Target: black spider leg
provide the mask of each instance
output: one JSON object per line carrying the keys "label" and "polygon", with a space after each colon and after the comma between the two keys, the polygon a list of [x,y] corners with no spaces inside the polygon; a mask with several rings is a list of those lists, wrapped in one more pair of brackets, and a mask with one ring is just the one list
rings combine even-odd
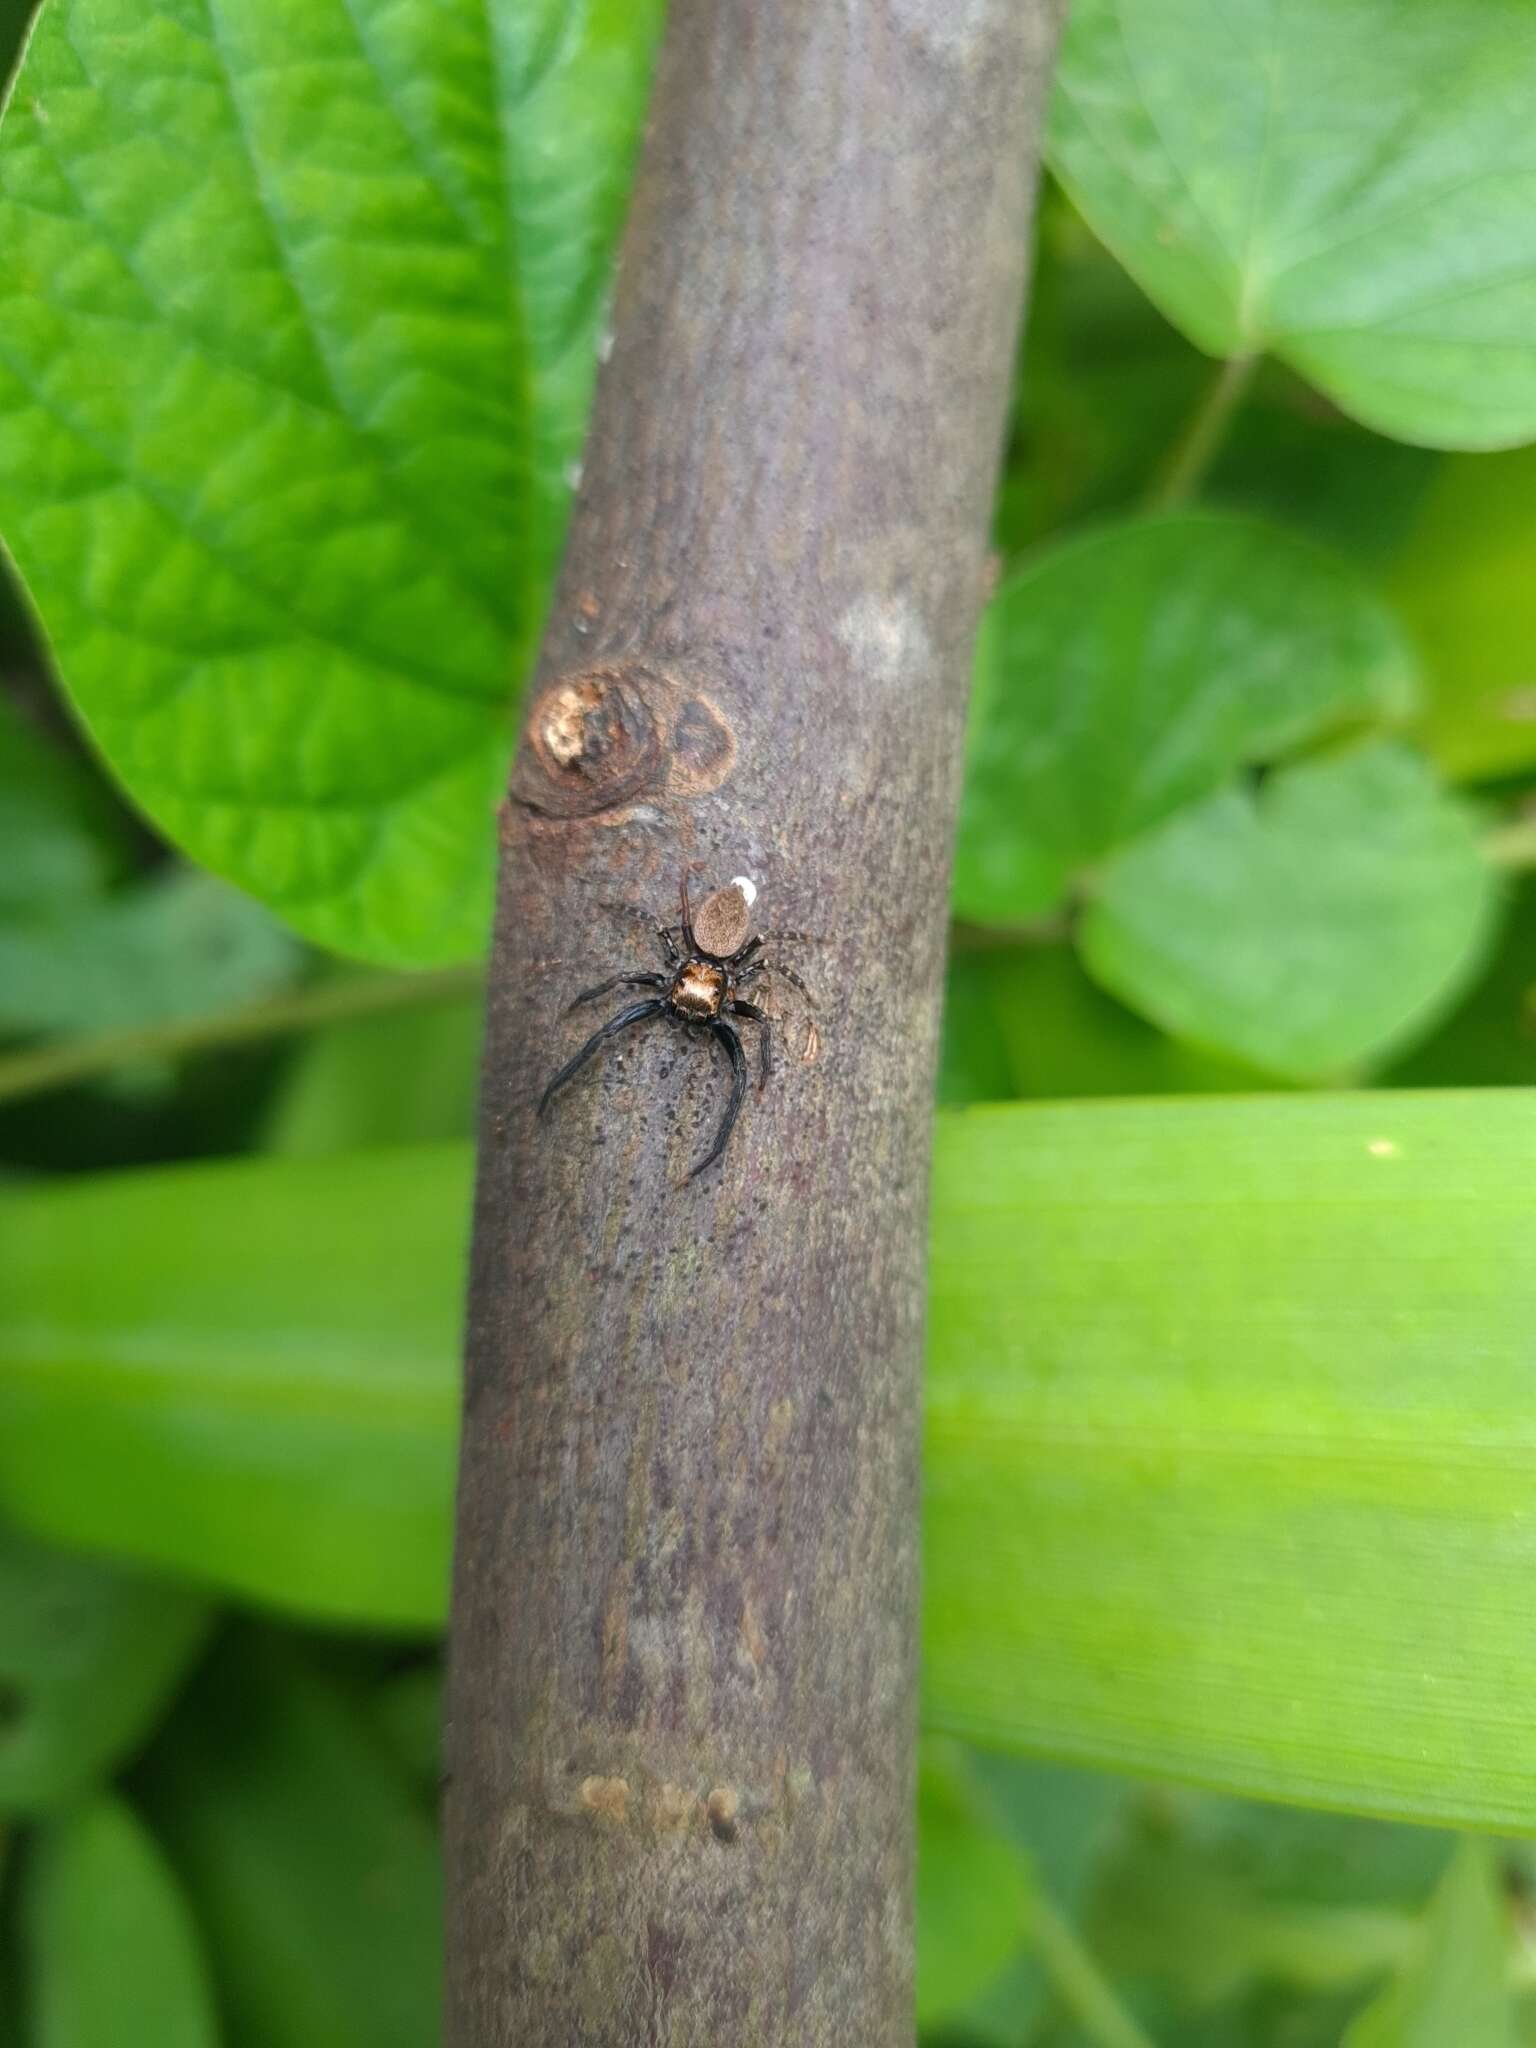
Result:
{"label": "black spider leg", "polygon": [[567,1007],[568,1012],[621,987],[645,987],[664,990],[669,985],[667,977],[654,972],[620,974],[597,986],[575,996]]}
{"label": "black spider leg", "polygon": [[713,1164],[723,1153],[734,1127],[746,1089],[748,1074],[746,1058],[740,1037],[733,1027],[722,1019],[715,1019],[709,1027],[714,1036],[725,1046],[732,1065],[732,1087],[727,1109],[714,1142],[708,1153],[695,1165],[687,1177],[690,1182]]}
{"label": "black spider leg", "polygon": [[686,867],[680,876],[681,931],[686,941],[690,954],[697,954],[698,948],[692,924],[688,882],[688,873]]}
{"label": "black spider leg", "polygon": [[735,997],[728,1006],[733,1014],[753,1020],[760,1026],[759,1050],[760,1054],[760,1066],[759,1089],[765,1087],[772,1075],[772,1021],[768,1013],[751,1001]]}
{"label": "black spider leg", "polygon": [[561,1067],[548,1084],[540,1101],[538,1113],[542,1117],[556,1093],[607,1040],[633,1024],[655,1015],[663,1014],[667,1007],[666,1002],[659,998],[629,1006],[599,1028],[574,1056]]}

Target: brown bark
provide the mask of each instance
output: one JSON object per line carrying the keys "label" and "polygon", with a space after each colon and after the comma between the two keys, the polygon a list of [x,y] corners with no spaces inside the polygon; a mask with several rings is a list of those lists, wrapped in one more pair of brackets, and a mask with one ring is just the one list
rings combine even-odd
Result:
{"label": "brown bark", "polygon": [[[910,2040],[919,1379],[931,1097],[963,715],[1058,0],[674,0],[567,558],[504,820],[471,1290],[449,1715],[449,2033],[452,2048],[557,2048],[593,2044],[897,2044]],[[685,863],[705,888],[743,874],[759,883],[758,922],[810,928],[826,941],[794,957],[820,997],[818,1050],[792,989],[765,996],[786,1021],[779,1075],[748,1101],[724,1164],[681,1186],[724,1108],[725,1062],[707,1037],[656,1019],[606,1051],[536,1120],[540,1086],[607,1010],[561,1018],[570,995],[610,973],[659,964],[641,908],[670,918]]]}

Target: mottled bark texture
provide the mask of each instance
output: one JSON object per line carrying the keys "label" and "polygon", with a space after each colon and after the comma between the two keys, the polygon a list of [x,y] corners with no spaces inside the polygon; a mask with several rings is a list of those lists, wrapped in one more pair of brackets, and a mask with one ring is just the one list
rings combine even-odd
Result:
{"label": "mottled bark texture", "polygon": [[[452,2048],[875,2046],[910,2042],[920,1359],[927,1167],[949,860],[972,638],[986,582],[988,517],[1020,301],[1057,0],[674,0],[568,553],[504,818],[471,1288],[448,1736],[449,2032]],[[536,1119],[540,1086],[608,1009],[561,1015],[571,994],[615,971],[659,964],[649,919],[672,916],[685,863],[703,889],[742,874],[759,884],[758,922],[825,935],[793,956],[820,999],[817,1046],[796,993],[767,976],[751,990],[783,1018],[780,1072],[746,1107],[724,1163],[683,1186],[725,1104],[722,1049],[677,1023],[652,1019],[609,1048]]]}

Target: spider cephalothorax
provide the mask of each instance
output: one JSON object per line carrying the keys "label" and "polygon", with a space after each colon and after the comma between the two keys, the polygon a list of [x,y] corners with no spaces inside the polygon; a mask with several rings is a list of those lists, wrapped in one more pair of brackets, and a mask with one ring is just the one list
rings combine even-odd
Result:
{"label": "spider cephalothorax", "polygon": [[[737,880],[713,891],[695,910],[691,907],[686,873],[680,884],[680,923],[655,927],[667,960],[667,972],[622,973],[575,997],[571,1009],[622,987],[646,988],[659,992],[622,1010],[597,1031],[551,1079],[538,1106],[542,1116],[556,1093],[610,1037],[650,1017],[666,1015],[709,1032],[727,1049],[733,1080],[727,1110],[712,1147],[691,1171],[690,1180],[721,1157],[732,1132],[746,1089],[747,1063],[740,1036],[731,1018],[747,1018],[759,1027],[760,1088],[772,1073],[772,1023],[767,1013],[739,991],[770,967],[759,955],[767,943],[805,938],[802,933],[782,932],[750,935],[750,885]],[[801,979],[781,963],[772,969],[811,999]]]}

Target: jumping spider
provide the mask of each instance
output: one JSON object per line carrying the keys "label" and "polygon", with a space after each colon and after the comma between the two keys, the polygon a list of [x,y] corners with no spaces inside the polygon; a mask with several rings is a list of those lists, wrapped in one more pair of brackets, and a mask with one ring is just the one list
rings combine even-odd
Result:
{"label": "jumping spider", "polygon": [[[555,1095],[607,1040],[647,1018],[665,1015],[710,1032],[726,1049],[732,1068],[731,1096],[713,1145],[686,1177],[691,1180],[720,1158],[731,1135],[745,1094],[748,1067],[741,1038],[730,1018],[747,1018],[759,1028],[759,1088],[766,1084],[772,1073],[772,1023],[768,1013],[738,992],[770,965],[758,956],[767,943],[805,940],[808,934],[784,931],[749,936],[751,885],[735,881],[712,891],[694,912],[685,872],[680,881],[680,922],[675,926],[655,926],[667,963],[667,972],[622,973],[574,997],[570,1010],[622,987],[649,988],[662,993],[624,1008],[599,1029],[552,1077],[541,1098],[538,1114],[542,1117]],[[812,1002],[809,990],[794,970],[777,963],[773,970]]]}

